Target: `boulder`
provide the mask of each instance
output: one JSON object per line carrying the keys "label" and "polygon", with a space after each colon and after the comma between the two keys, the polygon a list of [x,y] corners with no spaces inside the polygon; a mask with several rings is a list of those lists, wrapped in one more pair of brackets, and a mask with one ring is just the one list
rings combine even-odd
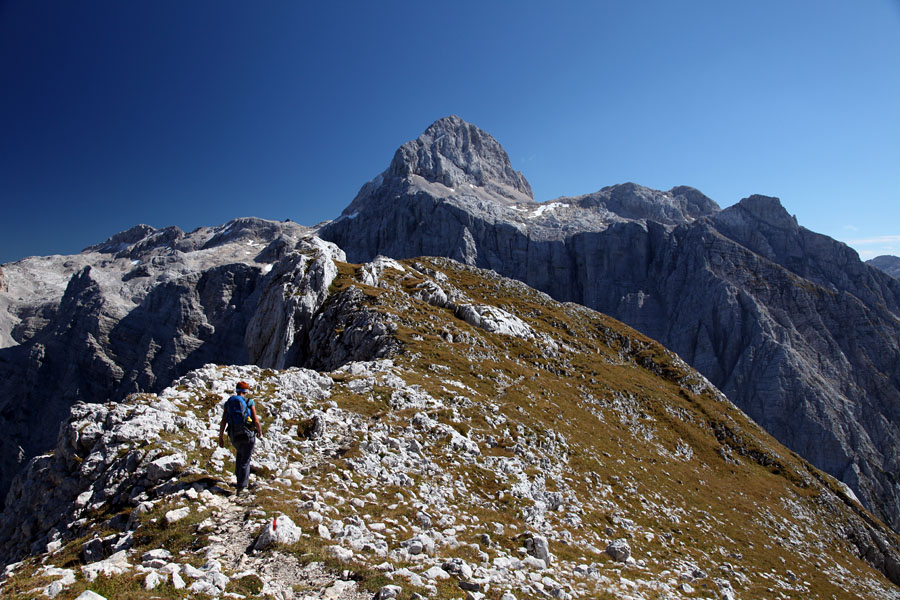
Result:
{"label": "boulder", "polygon": [[618,539],[608,544],[604,552],[617,562],[626,562],[631,555],[631,548],[626,539]]}
{"label": "boulder", "polygon": [[301,529],[287,516],[282,514],[272,520],[263,530],[258,536],[253,544],[253,550],[264,550],[279,545],[291,545],[295,543],[300,539]]}

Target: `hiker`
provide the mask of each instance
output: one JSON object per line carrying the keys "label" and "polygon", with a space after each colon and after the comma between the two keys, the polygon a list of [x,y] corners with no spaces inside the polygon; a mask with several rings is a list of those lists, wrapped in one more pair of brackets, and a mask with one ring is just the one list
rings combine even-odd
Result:
{"label": "hiker", "polygon": [[236,481],[236,495],[240,494],[247,487],[250,473],[250,461],[255,442],[256,435],[262,437],[262,430],[255,409],[254,400],[245,398],[251,388],[248,383],[241,381],[236,384],[235,395],[231,396],[225,403],[219,432],[218,443],[220,447],[224,447],[224,434],[227,425],[230,440],[236,451],[235,471]]}

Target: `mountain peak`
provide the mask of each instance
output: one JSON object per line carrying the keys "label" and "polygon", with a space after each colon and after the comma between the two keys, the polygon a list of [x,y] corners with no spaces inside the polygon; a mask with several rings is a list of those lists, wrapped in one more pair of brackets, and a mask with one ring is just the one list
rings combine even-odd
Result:
{"label": "mountain peak", "polygon": [[453,190],[466,185],[484,189],[513,201],[533,200],[533,193],[530,185],[522,174],[514,170],[506,152],[497,140],[486,132],[455,115],[438,119],[416,139],[408,142],[398,149],[386,174],[390,177],[405,177],[417,175],[430,182],[439,183]]}
{"label": "mountain peak", "polygon": [[795,229],[798,227],[796,218],[791,216],[784,208],[781,203],[779,198],[755,194],[741,200],[737,206],[746,211],[756,218],[771,225],[782,228]]}

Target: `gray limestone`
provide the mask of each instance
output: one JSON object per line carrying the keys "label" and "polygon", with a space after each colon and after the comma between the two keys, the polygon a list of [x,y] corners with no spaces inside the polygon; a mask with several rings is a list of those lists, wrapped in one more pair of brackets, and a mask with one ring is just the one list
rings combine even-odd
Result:
{"label": "gray limestone", "polygon": [[[72,256],[33,257],[4,265],[0,304],[0,376],[16,394],[6,396],[0,408],[4,415],[5,433],[0,440],[0,498],[4,497],[11,478],[30,457],[51,448],[59,425],[73,403],[117,401],[134,392],[160,390],[177,377],[208,362],[284,368],[311,362],[309,331],[326,331],[327,324],[312,328],[337,272],[334,260],[345,260],[342,250],[309,234],[309,230],[294,223],[242,218],[218,227],[206,227],[187,233],[173,227],[159,230],[141,224]],[[376,339],[358,348],[348,334],[346,344],[333,347],[340,357],[322,354],[324,341],[314,339],[317,361],[339,366],[341,360],[362,356],[365,351],[388,353]],[[165,478],[184,464],[166,463],[151,472],[150,477]]]}
{"label": "gray limestone", "polygon": [[[800,226],[775,197],[751,196],[724,211],[697,190],[681,186],[663,193],[630,183],[609,187],[593,194],[541,203],[514,194],[499,197],[496,189],[513,184],[509,170],[492,164],[506,155],[491,149],[491,169],[483,168],[484,153],[466,152],[467,140],[490,138],[487,133],[472,134],[473,126],[453,117],[437,121],[423,136],[400,149],[387,170],[363,188],[341,217],[319,228],[319,236],[339,244],[351,262],[364,262],[380,254],[402,259],[425,255],[445,256],[519,280],[560,300],[580,303],[624,321],[678,353],[780,441],[848,485],[867,506],[896,529],[900,529],[900,426],[900,281],[862,262],[852,248]],[[421,288],[422,297],[437,305],[451,302],[439,284]],[[457,175],[470,157],[474,172],[497,175],[495,180]],[[425,164],[448,162],[455,166],[440,172],[421,167]],[[439,149],[433,145],[437,130],[442,137]]]}

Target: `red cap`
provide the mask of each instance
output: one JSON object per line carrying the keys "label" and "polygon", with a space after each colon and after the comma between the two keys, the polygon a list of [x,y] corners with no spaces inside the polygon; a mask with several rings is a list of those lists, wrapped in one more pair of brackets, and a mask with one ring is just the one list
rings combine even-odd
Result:
{"label": "red cap", "polygon": [[251,386],[247,383],[243,381],[241,381],[236,384],[236,389],[241,390],[247,390],[251,389]]}

